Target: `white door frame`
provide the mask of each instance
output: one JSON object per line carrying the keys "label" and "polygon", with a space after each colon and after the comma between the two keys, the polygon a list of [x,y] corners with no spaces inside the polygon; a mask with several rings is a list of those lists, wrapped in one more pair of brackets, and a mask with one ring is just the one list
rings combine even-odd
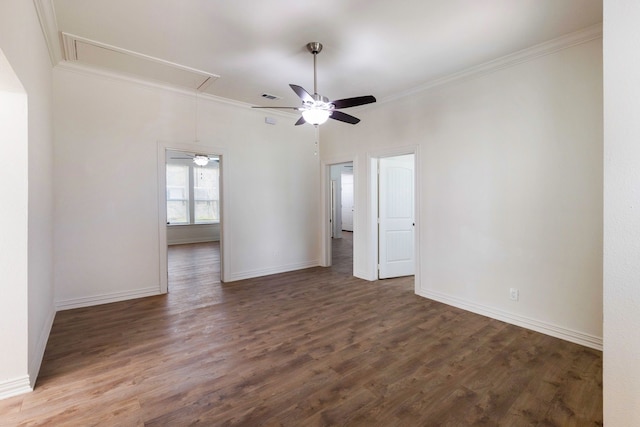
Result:
{"label": "white door frame", "polygon": [[166,154],[167,150],[202,153],[219,156],[219,172],[220,180],[219,184],[220,212],[220,278],[221,282],[225,281],[225,277],[224,272],[227,271],[225,261],[224,253],[225,229],[223,225],[224,215],[226,211],[225,195],[227,188],[227,182],[224,171],[224,163],[226,150],[218,147],[209,146],[196,143],[183,143],[167,142],[159,141],[158,146],[158,224],[159,248],[159,280],[161,293],[167,293],[168,289],[167,235],[166,180]]}
{"label": "white door frame", "polygon": [[377,280],[378,276],[378,167],[378,158],[392,157],[410,154],[414,154],[414,214],[415,224],[414,253],[415,261],[414,290],[417,294],[420,289],[420,208],[419,190],[420,186],[419,149],[418,145],[401,147],[378,150],[367,153],[368,199],[368,233],[370,240],[370,245],[368,251],[367,256],[372,262],[369,263],[370,267],[369,275],[373,280]]}
{"label": "white door frame", "polygon": [[[353,157],[340,158],[321,161],[321,204],[322,208],[321,219],[321,254],[320,265],[324,267],[330,267],[332,264],[332,247],[331,243],[332,235],[332,227],[331,220],[332,216],[331,185],[331,167],[338,164],[353,163],[354,183],[354,208],[357,212],[356,200],[357,162]],[[354,216],[354,240],[356,235],[356,220]]]}

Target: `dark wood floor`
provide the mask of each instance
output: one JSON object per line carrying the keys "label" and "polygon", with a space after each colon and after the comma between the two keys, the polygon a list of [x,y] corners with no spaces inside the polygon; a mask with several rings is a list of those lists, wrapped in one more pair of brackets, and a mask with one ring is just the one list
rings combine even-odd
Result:
{"label": "dark wood floor", "polygon": [[[200,244],[170,248],[170,293],[166,295],[57,313],[35,392],[0,401],[0,425],[107,426],[183,426],[187,425],[300,426],[331,425],[376,426],[482,425],[529,426],[586,426],[602,424],[602,353],[419,297],[413,294],[413,277],[366,283],[351,276],[350,258],[331,268],[316,268],[227,284],[219,283],[216,245]],[[336,253],[351,254],[350,235],[336,242]]]}

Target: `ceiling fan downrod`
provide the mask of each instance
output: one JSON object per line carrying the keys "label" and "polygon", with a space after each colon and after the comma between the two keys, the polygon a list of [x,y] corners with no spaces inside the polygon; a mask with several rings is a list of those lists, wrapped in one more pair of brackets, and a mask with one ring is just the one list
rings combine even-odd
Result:
{"label": "ceiling fan downrod", "polygon": [[326,97],[318,94],[317,83],[317,54],[322,51],[323,45],[319,42],[309,42],[306,46],[308,51],[314,56],[314,91],[313,95],[306,91],[303,87],[293,84],[289,85],[302,102],[302,105],[297,107],[285,107],[275,106],[269,107],[255,106],[251,108],[271,108],[290,109],[298,111],[302,113],[302,115],[295,124],[296,126],[308,123],[316,126],[322,124],[329,118],[354,125],[361,121],[357,118],[338,110],[367,104],[376,102],[376,98],[371,95],[340,99],[331,101]]}
{"label": "ceiling fan downrod", "polygon": [[323,45],[319,42],[308,42],[307,47],[308,51],[313,54],[314,62],[314,95],[318,95],[317,84],[317,69],[316,60],[317,54],[321,52],[323,47]]}

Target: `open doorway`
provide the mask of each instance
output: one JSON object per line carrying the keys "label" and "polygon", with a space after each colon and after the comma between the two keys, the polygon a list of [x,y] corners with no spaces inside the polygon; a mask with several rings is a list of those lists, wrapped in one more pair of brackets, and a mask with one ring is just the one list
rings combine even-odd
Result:
{"label": "open doorway", "polygon": [[330,220],[332,225],[331,230],[331,237],[336,238],[341,238],[343,231],[353,232],[354,198],[353,162],[334,164],[330,166],[331,194],[331,213]]}
{"label": "open doorway", "polygon": [[329,231],[331,243],[329,246],[331,266],[335,269],[347,271],[353,274],[353,243],[354,221],[354,179],[353,162],[345,162],[329,165],[329,186],[330,190],[329,201],[329,217],[330,229]]}
{"label": "open doorway", "polygon": [[160,215],[163,219],[160,229],[161,243],[161,288],[163,292],[173,291],[183,288],[222,282],[223,265],[222,222],[222,156],[218,154],[211,154],[214,150],[209,147],[174,145],[159,147],[162,152],[160,170]]}

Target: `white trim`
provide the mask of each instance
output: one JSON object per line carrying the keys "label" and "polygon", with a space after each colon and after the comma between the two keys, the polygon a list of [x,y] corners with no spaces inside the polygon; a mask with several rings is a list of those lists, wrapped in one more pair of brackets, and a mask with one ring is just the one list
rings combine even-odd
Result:
{"label": "white trim", "polygon": [[58,33],[57,20],[53,3],[53,0],[33,0],[36,11],[47,47],[52,66],[56,66],[62,59],[62,51]]}
{"label": "white trim", "polygon": [[277,274],[300,270],[308,268],[319,267],[320,265],[319,260],[311,260],[274,267],[262,269],[251,270],[229,274],[228,280],[224,282],[230,282]]}
{"label": "white trim", "polygon": [[166,294],[168,290],[168,265],[167,242],[167,218],[166,195],[166,154],[167,148],[165,144],[159,142],[157,148],[157,171],[158,181],[157,194],[158,208],[157,212],[158,222],[158,237],[159,275],[160,293]]}
{"label": "white trim", "polygon": [[366,256],[368,262],[364,264],[370,267],[364,270],[359,277],[371,281],[378,280],[378,188],[378,158],[367,153],[366,159],[367,163],[366,204],[367,208],[366,217],[367,232],[370,239]]}
{"label": "white trim", "polygon": [[519,315],[502,310],[486,306],[439,292],[428,290],[418,290],[417,294],[423,297],[491,318],[538,332],[601,351],[603,350],[603,338],[566,328],[561,326],[538,320]]}
{"label": "white trim", "polygon": [[[67,61],[62,61],[54,67],[57,69],[93,77],[99,77],[114,81],[125,82],[149,88],[172,92],[191,97],[194,97],[195,90],[156,81],[151,81],[129,75],[121,74],[103,69]],[[251,109],[252,105],[247,103],[242,102],[209,94],[204,92],[198,92],[198,99],[211,101],[243,109]],[[269,114],[289,118],[298,117],[296,113],[289,113],[284,110],[269,109]],[[251,110],[264,115],[264,110]]]}
{"label": "white trim", "polygon": [[368,181],[367,186],[368,226],[368,232],[371,238],[368,255],[371,267],[367,273],[363,276],[357,276],[369,280],[378,280],[378,226],[377,221],[378,217],[377,212],[378,207],[377,168],[377,160],[380,158],[407,155],[414,155],[414,219],[415,223],[414,254],[415,263],[414,272],[414,291],[417,295],[421,289],[420,258],[420,217],[421,207],[419,194],[421,194],[421,171],[419,165],[419,145],[409,145],[405,146],[384,148],[367,152],[367,171]]}
{"label": "white trim", "polygon": [[59,311],[92,306],[122,301],[158,295],[163,294],[160,291],[160,286],[158,286],[140,289],[126,291],[122,291],[86,297],[77,298],[66,300],[61,300],[56,302],[56,310]]}
{"label": "white trim", "polygon": [[219,156],[219,202],[220,210],[219,231],[220,253],[220,282],[226,282],[225,272],[230,270],[227,265],[228,259],[224,256],[228,247],[226,242],[230,241],[226,238],[224,222],[227,210],[225,194],[229,194],[228,185],[224,170],[228,163],[227,150],[220,147],[205,145],[198,143],[185,143],[158,141],[157,151],[158,181],[157,193],[158,207],[158,229],[159,251],[159,276],[161,293],[166,293],[168,289],[167,240],[166,207],[166,151],[169,150],[204,153]]}
{"label": "white trim", "polygon": [[[84,75],[102,77],[111,80],[127,82],[142,86],[165,90],[186,95],[193,97],[195,92],[191,89],[180,86],[163,83],[156,81],[152,81],[99,68],[83,64],[66,61],[62,61],[54,68]],[[200,92],[198,92],[198,99],[207,99],[245,108],[251,106],[249,104]]]}
{"label": "white trim", "polygon": [[493,60],[432,80],[413,88],[383,99],[369,106],[376,106],[429,90],[441,86],[491,73],[529,61],[539,57],[547,55],[584,43],[603,37],[602,23],[598,23],[580,30],[559,37]]}
{"label": "white trim", "polygon": [[[331,217],[331,166],[348,163],[353,165],[354,185],[354,206],[357,213],[358,208],[355,204],[357,203],[357,173],[358,167],[356,159],[352,155],[326,160],[321,160],[321,222],[321,231],[322,235],[321,244],[321,255],[320,266],[329,267],[332,265],[332,251],[331,236],[332,232],[331,228],[333,225],[328,223]],[[355,237],[357,230],[357,221],[354,215],[354,222],[353,226]],[[355,257],[353,263],[355,269]]]}
{"label": "white trim", "polygon": [[[399,92],[392,96],[379,100],[374,104],[358,108],[364,109],[376,106],[447,84],[500,70],[549,54],[600,38],[603,34],[603,24],[599,23],[588,27],[504,56],[428,82],[403,92]],[[33,0],[53,65],[61,68],[128,81],[144,85],[182,92],[188,92],[186,89],[123,75],[101,69],[73,64],[62,60],[62,47],[58,30],[53,0]],[[213,100],[246,108],[252,105],[203,93],[202,97],[208,97]],[[271,114],[290,117],[296,114],[270,109]],[[88,40],[93,44],[100,45],[98,41]],[[190,69],[179,64],[173,64],[181,68]]]}
{"label": "white trim", "polygon": [[[418,86],[383,99],[379,99],[376,103],[358,107],[354,111],[377,107],[383,104],[448,84],[476,77],[510,67],[584,43],[600,38],[603,34],[601,22],[577,31],[533,46],[519,51],[427,82]],[[58,68],[89,75],[100,76],[111,79],[130,82],[145,86],[186,94],[193,95],[191,90],[169,84],[150,81],[97,68],[61,60],[61,46],[56,29],[55,38],[51,39],[51,30],[43,27],[49,25],[43,23],[51,20],[47,9],[53,0],[34,0],[43,29],[49,36],[45,35],[48,44],[57,45],[50,48],[50,56],[52,50],[57,53],[56,58],[60,58],[52,64]],[[251,108],[250,104],[201,92],[200,97],[214,101],[242,108]],[[275,109],[269,110],[270,114],[285,117],[297,117],[297,114]],[[50,7],[55,21],[55,15],[52,4]],[[46,11],[41,13],[40,8]]]}
{"label": "white trim", "polygon": [[39,373],[49,337],[52,328],[56,313],[55,308],[51,306],[43,327],[40,333],[35,350],[30,360],[28,369],[31,387],[35,388],[35,382]]}
{"label": "white trim", "polygon": [[25,376],[13,379],[0,382],[0,399],[3,399],[33,391],[30,381],[29,376],[25,374]]}

